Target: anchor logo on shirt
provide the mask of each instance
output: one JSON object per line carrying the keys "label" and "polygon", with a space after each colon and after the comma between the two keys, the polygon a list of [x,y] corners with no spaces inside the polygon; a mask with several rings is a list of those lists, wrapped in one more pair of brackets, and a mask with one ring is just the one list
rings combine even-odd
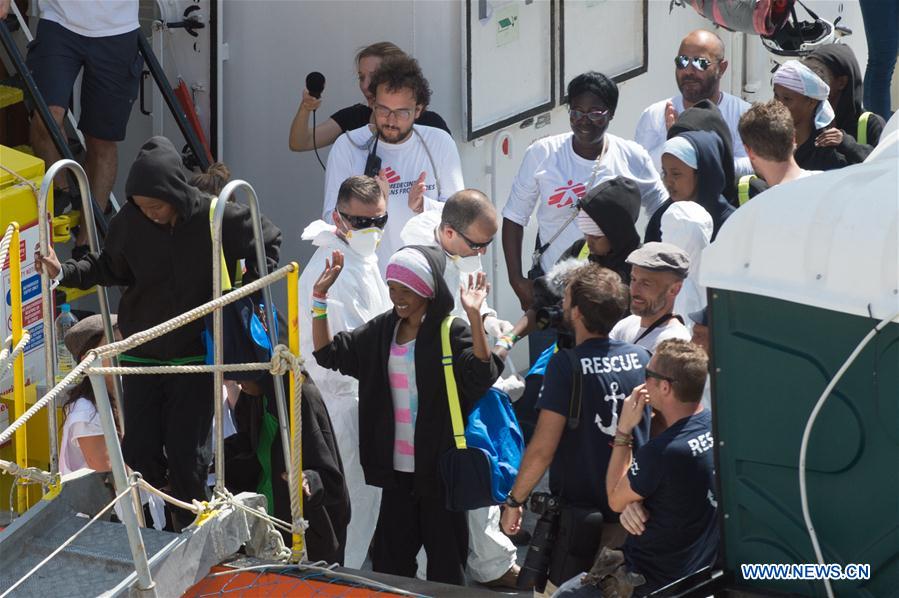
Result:
{"label": "anchor logo on shirt", "polygon": [[612,412],[611,422],[609,426],[603,426],[601,416],[597,413],[595,418],[595,422],[598,428],[605,434],[614,437],[617,428],[618,418],[618,401],[625,399],[627,395],[618,392],[620,386],[614,381],[610,383],[611,394],[603,396],[605,402],[612,401],[611,414]]}
{"label": "anchor logo on shirt", "polygon": [[554,205],[559,208],[567,207],[580,200],[586,193],[586,186],[582,183],[574,184],[572,180],[567,180],[567,186],[558,187],[549,198],[548,205]]}
{"label": "anchor logo on shirt", "polygon": [[400,181],[401,177],[395,170],[388,166],[384,170],[384,175],[388,183],[392,184]]}

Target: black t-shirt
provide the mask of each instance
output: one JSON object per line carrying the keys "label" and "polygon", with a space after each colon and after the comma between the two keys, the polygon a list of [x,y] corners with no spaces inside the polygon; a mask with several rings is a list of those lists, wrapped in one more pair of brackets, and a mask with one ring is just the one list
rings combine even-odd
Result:
{"label": "black t-shirt", "polygon": [[[342,132],[354,130],[366,125],[370,123],[372,110],[369,106],[361,104],[356,104],[340,110],[330,116],[341,128]],[[452,134],[443,118],[438,114],[432,111],[424,110],[415,122],[420,125],[429,126],[442,129],[452,136]]]}
{"label": "black t-shirt", "polygon": [[713,563],[717,553],[719,537],[716,519],[717,500],[715,496],[713,442],[710,411],[705,411],[679,420],[637,451],[628,475],[632,490],[644,497],[644,506],[650,515],[644,533],[638,536],[629,535],[623,550],[629,570],[641,573],[648,582],[637,589],[641,595],[655,590]]}
{"label": "black t-shirt", "polygon": [[[644,348],[608,338],[587,340],[573,349],[581,365],[582,383],[582,401],[580,422],[576,430],[565,429],[550,468],[550,490],[554,495],[562,497],[564,504],[601,510],[606,521],[617,521],[617,516],[608,506],[605,479],[611,452],[609,444],[614,437],[623,402],[637,386],[645,381],[644,368],[651,358]],[[547,409],[568,417],[572,390],[572,373],[570,359],[561,351],[553,356],[547,366],[542,387],[536,405],[537,409]],[[647,406],[643,421],[634,432],[635,446],[642,446],[649,438],[650,410]]]}
{"label": "black t-shirt", "polygon": [[851,163],[840,146],[819,147],[815,145],[815,140],[823,131],[823,129],[818,129],[812,133],[809,137],[801,146],[797,147],[794,153],[794,157],[797,164],[802,168],[806,170],[817,170],[824,171],[836,169],[844,167]]}

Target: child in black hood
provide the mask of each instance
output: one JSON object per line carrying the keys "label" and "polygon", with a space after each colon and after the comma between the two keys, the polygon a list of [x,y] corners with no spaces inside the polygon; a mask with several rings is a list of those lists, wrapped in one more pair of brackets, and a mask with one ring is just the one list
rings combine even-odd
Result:
{"label": "child in black hood", "polygon": [[863,80],[858,62],[852,49],[844,44],[827,44],[819,47],[805,59],[805,64],[814,71],[830,86],[829,101],[835,112],[835,117],[830,126],[841,130],[846,135],[840,147],[850,163],[861,163],[878,143],[885,124],[883,118],[874,113],[865,111],[862,105],[863,93]]}
{"label": "child in black hood", "polygon": [[705,209],[712,217],[713,226],[712,241],[725,220],[736,210],[723,195],[726,181],[723,157],[723,146],[719,135],[706,131],[686,131],[668,140],[664,146],[662,158],[663,168],[662,177],[670,197],[653,215],[647,225],[644,242],[661,242],[661,218],[674,201],[694,201]]}
{"label": "child in black hood", "polygon": [[[383,488],[380,510],[372,547],[373,570],[413,578],[417,570],[416,555],[423,544],[428,557],[427,579],[464,586],[463,570],[468,554],[467,513],[447,511],[445,489],[439,471],[440,457],[454,445],[442,360],[440,332],[442,322],[453,310],[454,301],[443,277],[446,253],[437,247],[408,246],[395,253],[385,271],[394,308],[350,332],[341,332],[332,338],[327,323],[327,291],[339,275],[344,256],[337,250],[313,287],[313,325],[314,357],[322,367],[333,369],[359,380],[360,455],[366,483]],[[453,367],[463,419],[502,371],[501,361],[490,353],[479,310],[489,289],[482,271],[461,290],[461,304],[470,316],[471,327],[459,318],[453,319],[450,330]]]}
{"label": "child in black hood", "polygon": [[[54,253],[36,260],[39,270],[43,266],[64,285],[87,290],[96,285],[125,287],[118,308],[118,325],[124,337],[149,328],[212,300],[212,249],[209,214],[211,198],[187,183],[180,154],[166,137],[153,137],[144,144],[130,170],[126,183],[127,202],[113,218],[100,252],[60,264]],[[207,499],[206,479],[210,456],[207,444],[213,411],[213,382],[211,374],[128,376],[124,376],[124,436],[123,451],[126,463],[156,487],[168,486],[175,497],[185,501]],[[205,349],[201,340],[204,324],[200,319],[121,355],[121,362],[142,364],[204,363]],[[228,265],[246,259],[245,282],[260,277],[254,247],[254,232],[248,206],[228,202],[223,221],[223,249]],[[263,237],[269,269],[277,267],[281,237],[280,230],[263,217]],[[175,510],[176,528],[191,523],[192,514]]]}
{"label": "child in black hood", "polygon": [[627,285],[630,279],[630,266],[626,262],[627,256],[640,246],[640,238],[635,226],[639,214],[641,198],[639,190],[633,181],[624,177],[616,177],[603,182],[590,190],[581,201],[582,208],[575,221],[585,238],[574,243],[562,256],[560,262],[567,259],[585,257],[589,260],[616,272]]}

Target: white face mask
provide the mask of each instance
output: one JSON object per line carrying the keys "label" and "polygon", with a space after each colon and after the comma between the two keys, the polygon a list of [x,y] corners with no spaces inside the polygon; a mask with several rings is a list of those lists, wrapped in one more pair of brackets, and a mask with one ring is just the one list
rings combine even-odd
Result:
{"label": "white face mask", "polygon": [[345,235],[347,243],[355,252],[363,257],[367,257],[374,254],[380,242],[383,235],[383,231],[375,227],[357,230],[349,230]]}
{"label": "white face mask", "polygon": [[463,257],[462,256],[450,255],[450,259],[454,262],[457,268],[464,274],[472,274],[482,269],[480,254],[474,254],[476,255]]}

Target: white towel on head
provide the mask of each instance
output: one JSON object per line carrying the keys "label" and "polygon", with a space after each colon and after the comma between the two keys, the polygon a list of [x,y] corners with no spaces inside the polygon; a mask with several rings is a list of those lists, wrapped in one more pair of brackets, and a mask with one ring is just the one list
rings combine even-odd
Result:
{"label": "white towel on head", "polygon": [[815,113],[815,129],[823,129],[833,121],[835,114],[828,100],[830,88],[819,76],[801,62],[794,60],[790,60],[781,65],[774,74],[772,83],[786,88],[805,96],[820,101]]}
{"label": "white towel on head", "polygon": [[665,142],[662,153],[671,155],[680,160],[689,167],[695,170],[698,168],[698,161],[696,149],[687,138],[680,136],[675,136]]}

